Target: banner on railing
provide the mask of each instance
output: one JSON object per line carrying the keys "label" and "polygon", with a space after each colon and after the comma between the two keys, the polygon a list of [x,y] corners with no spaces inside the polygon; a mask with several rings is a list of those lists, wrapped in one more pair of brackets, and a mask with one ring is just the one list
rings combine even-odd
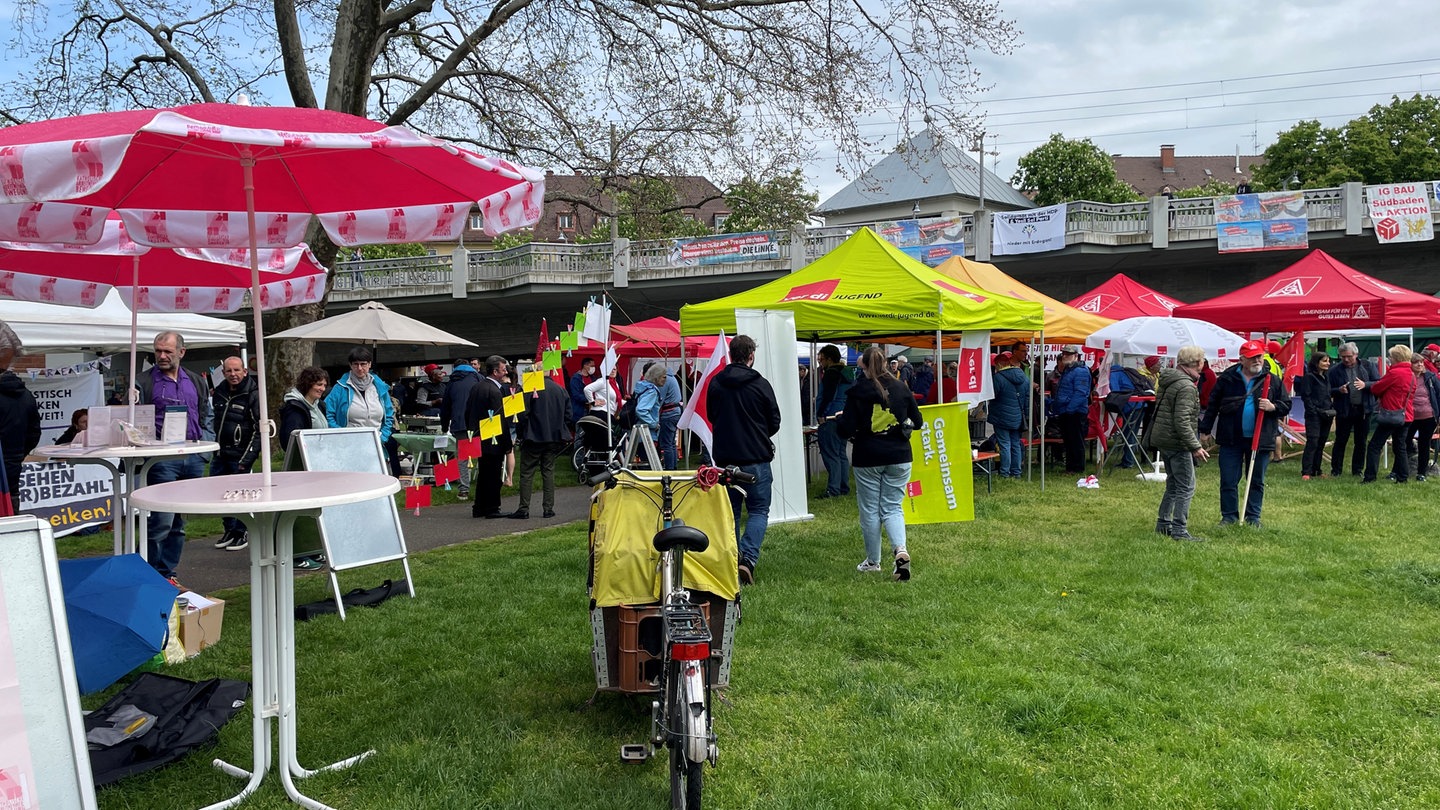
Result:
{"label": "banner on railing", "polygon": [[1365,186],[1365,192],[1370,216],[1378,243],[1429,241],[1434,240],[1434,234],[1429,193],[1429,183],[1414,182],[1410,183]]}
{"label": "banner on railing", "polygon": [[1049,207],[1010,212],[995,212],[992,219],[992,255],[1008,255],[1059,250],[1066,246],[1066,204],[1062,203]]}
{"label": "banner on railing", "polygon": [[1218,249],[1220,253],[1302,249],[1308,248],[1308,222],[1303,191],[1296,190],[1215,197],[1215,217]]}
{"label": "banner on railing", "polygon": [[671,256],[672,261],[677,265],[690,266],[735,262],[775,259],[779,257],[779,245],[773,232],[747,232],[743,233],[674,240]]}
{"label": "banner on railing", "polygon": [[961,218],[936,218],[878,222],[874,227],[877,233],[908,255],[931,267],[937,266],[953,256],[962,256],[964,252],[963,225]]}

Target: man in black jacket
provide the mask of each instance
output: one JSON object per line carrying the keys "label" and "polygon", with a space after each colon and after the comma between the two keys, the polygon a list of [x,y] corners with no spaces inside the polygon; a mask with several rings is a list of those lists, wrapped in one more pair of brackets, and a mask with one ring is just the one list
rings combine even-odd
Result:
{"label": "man in black jacket", "polygon": [[[737,335],[729,344],[729,364],[712,379],[708,388],[706,404],[714,438],[714,462],[721,466],[736,466],[756,477],[755,483],[744,485],[744,495],[732,488],[730,494],[739,543],[739,576],[742,584],[751,584],[768,523],[772,481],[770,465],[776,451],[771,438],[780,430],[781,416],[772,385],[752,368],[757,343],[747,335]],[[742,503],[748,515],[743,525],[740,518]]]}
{"label": "man in black jacket", "polygon": [[1379,379],[1379,374],[1370,363],[1359,358],[1359,350],[1354,342],[1340,344],[1337,351],[1340,362],[1332,365],[1328,374],[1331,396],[1335,413],[1335,438],[1331,454],[1331,475],[1336,478],[1342,475],[1347,444],[1353,436],[1354,444],[1351,461],[1351,475],[1361,476],[1365,465],[1365,455],[1370,418],[1376,408],[1375,399],[1369,387]]}
{"label": "man in black jacket", "polygon": [[7,347],[0,349],[0,448],[13,505],[18,510],[20,479],[24,459],[38,444],[41,438],[41,418],[37,402],[20,377],[8,369],[16,351]]}
{"label": "man in black jacket", "polygon": [[519,508],[508,516],[515,519],[528,519],[535,472],[537,468],[541,471],[543,516],[548,519],[555,516],[555,489],[554,472],[556,459],[573,438],[569,393],[548,375],[544,379],[544,387],[536,396],[527,395],[526,411],[520,418],[520,434],[522,454],[519,482]]}
{"label": "man in black jacket", "polygon": [[[455,361],[441,401],[440,410],[441,427],[451,433],[457,441],[468,438],[476,431],[477,425],[467,421],[468,402],[472,391],[480,380],[476,367],[467,359],[462,358]],[[461,460],[460,465],[460,483],[458,495],[460,500],[468,500],[470,496],[471,470],[472,460]]]}
{"label": "man in black jacket", "polygon": [[481,378],[472,390],[466,406],[466,423],[478,426],[481,420],[494,415],[502,415],[500,434],[482,441],[475,476],[472,518],[500,518],[506,516],[500,510],[506,456],[513,448],[512,430],[513,418],[503,417],[504,399],[509,390],[504,381],[509,369],[508,363],[502,356],[492,355],[484,363],[485,376]]}
{"label": "man in black jacket", "polygon": [[[1264,345],[1251,339],[1240,348],[1240,361],[1220,374],[1199,424],[1200,438],[1203,443],[1213,434],[1219,448],[1221,525],[1233,525],[1243,518],[1248,525],[1260,528],[1265,486],[1265,476],[1281,425],[1291,410],[1291,399],[1279,377],[1269,372],[1264,361]],[[1243,483],[1247,463],[1252,467],[1243,516],[1240,512],[1239,488]]]}
{"label": "man in black jacket", "polygon": [[[215,388],[211,395],[216,440],[220,447],[210,464],[210,476],[244,473],[251,472],[260,451],[258,385],[249,375],[240,356],[230,356],[222,362],[223,383]],[[243,523],[234,517],[225,517],[224,521],[225,531],[214,547],[237,552],[248,547],[248,534]]]}

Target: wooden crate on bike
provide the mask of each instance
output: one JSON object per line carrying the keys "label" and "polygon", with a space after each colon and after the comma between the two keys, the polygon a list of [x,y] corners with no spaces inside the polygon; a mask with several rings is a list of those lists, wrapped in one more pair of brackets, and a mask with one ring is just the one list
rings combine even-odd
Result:
{"label": "wooden crate on bike", "polygon": [[[590,573],[592,658],[597,690],[636,694],[655,694],[662,665],[658,570],[659,555],[650,543],[659,527],[656,505],[641,490],[625,487],[604,490],[593,504],[590,527]],[[734,633],[739,617],[738,553],[727,491],[718,487],[707,492],[694,487],[676,499],[676,517],[706,532],[711,542],[706,552],[686,555],[685,585],[704,612],[712,635],[709,665],[712,685],[728,687]],[[659,492],[658,473],[639,473],[654,478],[652,495]],[[676,477],[692,477],[694,473],[676,472]]]}
{"label": "wooden crate on bike", "polygon": [[[658,693],[658,681],[663,668],[661,610],[658,604],[632,606],[625,605],[595,609],[600,625],[596,634],[605,634],[604,642],[597,636],[595,650],[605,650],[608,654],[595,656],[597,687],[603,691],[615,691],[632,694]],[[691,595],[699,602],[712,636],[709,666],[711,682],[716,687],[728,687],[734,621],[738,616],[738,604],[708,593],[695,592]],[[724,632],[728,615],[730,632]],[[603,664],[606,670],[603,676],[599,669]],[[719,626],[711,617],[720,617]]]}

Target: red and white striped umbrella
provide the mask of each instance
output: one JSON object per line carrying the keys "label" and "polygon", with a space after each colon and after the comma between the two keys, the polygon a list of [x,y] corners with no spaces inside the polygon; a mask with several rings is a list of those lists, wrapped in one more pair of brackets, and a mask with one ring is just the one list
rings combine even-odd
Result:
{"label": "red and white striped umbrella", "polygon": [[[100,113],[0,128],[0,240],[91,243],[99,238],[95,225],[112,211],[120,214],[133,241],[153,247],[249,248],[252,298],[261,300],[260,249],[299,245],[312,216],[317,217],[336,244],[403,243],[451,239],[460,234],[472,204],[479,204],[487,233],[495,234],[539,221],[545,184],[541,172],[482,155],[409,130],[327,110],[202,103],[167,109]],[[268,420],[261,307],[253,307],[262,423]],[[270,474],[269,442],[262,442],[262,472]]]}
{"label": "red and white striped umbrella", "polygon": [[[99,240],[93,244],[77,245],[0,241],[0,298],[92,308],[103,302],[113,287],[133,311],[229,313],[239,310],[251,282],[248,249],[151,249],[132,240],[117,214],[104,221]],[[264,311],[319,301],[323,297],[327,271],[303,245],[296,247],[261,250],[260,307]]]}
{"label": "red and white striped umbrella", "polygon": [[[288,247],[300,243],[312,215],[318,216],[331,239],[340,245],[437,241],[458,238],[473,202],[479,205],[487,232],[493,234],[537,223],[543,202],[543,174],[402,128],[328,110],[200,103],[168,109],[101,113],[0,128],[0,202],[15,204],[0,211],[0,239],[55,242],[94,242],[94,227],[109,209],[120,212],[136,242],[156,247],[249,247],[248,212],[255,212],[257,247]],[[53,209],[23,204],[66,202]]]}

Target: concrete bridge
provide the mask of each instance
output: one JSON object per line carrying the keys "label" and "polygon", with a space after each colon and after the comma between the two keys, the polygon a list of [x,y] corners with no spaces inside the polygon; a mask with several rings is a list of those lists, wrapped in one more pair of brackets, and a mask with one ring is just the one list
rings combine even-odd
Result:
{"label": "concrete bridge", "polygon": [[[802,267],[835,247],[851,233],[846,228],[831,227],[776,234],[778,257],[742,262],[689,266],[672,259],[673,241],[602,244],[532,244],[504,251],[455,251],[455,255],[344,262],[335,271],[328,313],[343,312],[371,299],[479,343],[483,353],[523,354],[533,351],[541,317],[548,318],[552,335],[560,331],[584,301],[608,292],[615,304],[617,323],[663,315],[675,317],[681,305],[714,299],[756,286]],[[1119,204],[1076,202],[1067,206],[1067,247],[1060,251],[995,258],[993,262],[1018,279],[1060,300],[1070,300],[1119,272],[1183,301],[1203,300],[1261,279],[1300,259],[1303,251],[1221,254],[1217,252],[1212,198],[1157,199]],[[1310,244],[1369,274],[1401,286],[1432,293],[1440,288],[1440,241],[1378,245],[1368,216],[1362,184],[1304,191]],[[989,262],[989,216],[962,220],[966,256]],[[438,351],[386,349],[382,362],[439,360]],[[330,347],[321,346],[323,362],[330,361]]]}

